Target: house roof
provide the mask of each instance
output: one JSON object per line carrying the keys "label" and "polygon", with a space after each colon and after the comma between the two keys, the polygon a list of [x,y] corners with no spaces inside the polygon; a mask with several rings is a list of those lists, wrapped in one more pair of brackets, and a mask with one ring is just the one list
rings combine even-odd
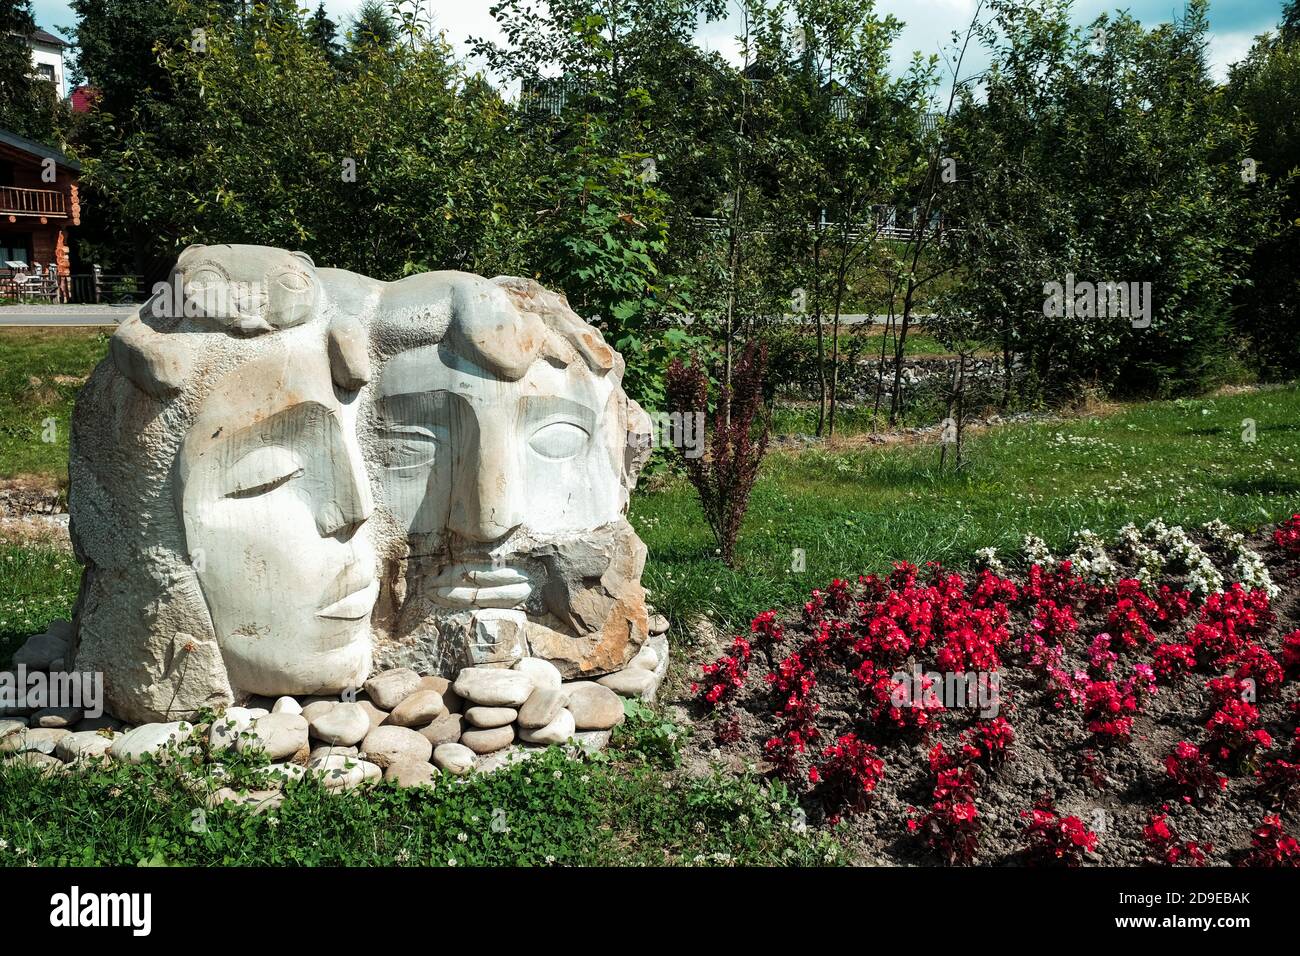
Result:
{"label": "house roof", "polygon": [[0,128],[0,144],[27,153],[40,159],[52,159],[59,165],[77,172],[81,171],[80,163],[68,157],[60,151]]}
{"label": "house roof", "polygon": [[39,27],[29,36],[32,41],[52,45],[56,45],[62,47],[68,46],[67,42],[55,35]]}

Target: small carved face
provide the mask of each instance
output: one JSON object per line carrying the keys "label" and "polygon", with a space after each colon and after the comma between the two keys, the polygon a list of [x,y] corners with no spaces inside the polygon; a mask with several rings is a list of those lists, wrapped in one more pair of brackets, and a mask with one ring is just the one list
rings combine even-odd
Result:
{"label": "small carved face", "polygon": [[372,548],[361,529],[372,507],[355,437],[355,407],[336,398],[325,354],[289,356],[281,350],[242,366],[206,398],[203,412],[188,434],[179,459],[179,491],[188,552],[208,606],[232,685],[242,691],[269,694],[334,692],[361,684],[370,666],[369,617],[379,591]]}
{"label": "small carved face", "polygon": [[188,317],[203,319],[240,332],[257,333],[298,325],[316,312],[319,295],[319,284],[312,261],[306,254],[265,247],[225,246],[190,246],[181,256],[173,272],[169,287],[183,291],[183,307]]}
{"label": "small carved face", "polygon": [[390,359],[380,376],[377,402],[378,454],[381,478],[391,510],[417,542],[417,549],[446,550],[450,562],[429,585],[431,598],[446,607],[519,607],[535,587],[513,557],[519,557],[514,539],[583,533],[621,518],[621,456],[626,430],[618,421],[616,386],[611,380],[594,376],[580,360],[565,366],[539,358],[518,381],[504,380],[444,345],[415,348]]}

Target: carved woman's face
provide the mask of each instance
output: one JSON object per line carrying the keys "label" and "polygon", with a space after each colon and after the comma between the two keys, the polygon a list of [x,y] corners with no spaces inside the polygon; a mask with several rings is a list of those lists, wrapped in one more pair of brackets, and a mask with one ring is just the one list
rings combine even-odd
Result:
{"label": "carved woman's face", "polygon": [[371,664],[369,617],[378,593],[373,551],[361,529],[373,507],[355,439],[355,401],[342,401],[333,386],[325,352],[292,356],[283,348],[244,365],[217,385],[188,434],[178,460],[180,493],[187,549],[208,606],[233,687],[243,692],[273,695],[334,692],[363,683]]}
{"label": "carved woman's face", "polygon": [[546,359],[537,359],[518,381],[505,380],[454,352],[445,343],[412,349],[389,359],[379,379],[376,401],[379,471],[389,506],[423,553],[446,552],[449,562],[428,585],[430,598],[446,607],[519,608],[537,585],[519,564],[516,541],[583,532],[620,519],[622,453],[627,431],[618,420],[615,383],[592,374],[581,360],[564,366]]}

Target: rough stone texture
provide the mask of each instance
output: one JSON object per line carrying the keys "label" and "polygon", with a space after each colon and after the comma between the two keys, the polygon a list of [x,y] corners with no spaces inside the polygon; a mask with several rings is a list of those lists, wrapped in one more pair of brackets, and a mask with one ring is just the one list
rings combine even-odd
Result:
{"label": "rough stone texture", "polygon": [[253,721],[239,737],[235,748],[240,752],[263,750],[271,761],[287,760],[304,761],[309,753],[309,727],[307,722],[300,714],[272,713]]}
{"label": "rough stone texture", "polygon": [[392,726],[382,726],[368,733],[361,745],[361,754],[368,760],[383,768],[403,760],[428,761],[432,752],[433,746],[429,740],[414,730],[408,728]]}
{"label": "rough stone texture", "polygon": [[441,694],[436,691],[427,689],[416,691],[402,701],[390,714],[387,722],[392,725],[416,728],[425,726],[438,717],[447,712]]}
{"label": "rough stone texture", "polygon": [[452,684],[459,696],[480,706],[517,708],[527,700],[533,689],[532,678],[525,673],[509,670],[481,667],[463,669]]}
{"label": "rough stone texture", "polygon": [[536,689],[519,711],[518,720],[520,727],[534,729],[543,727],[553,721],[568,700],[568,693],[558,687],[553,689],[547,688]]}
{"label": "rough stone texture", "polygon": [[566,743],[576,732],[575,720],[571,712],[566,709],[560,711],[556,717],[544,727],[533,729],[521,729],[520,737],[524,742],[548,745]]}
{"label": "rough stone texture", "polygon": [[405,788],[431,785],[437,772],[434,766],[428,762],[420,762],[405,760],[389,765],[384,772],[384,780],[394,782],[400,787]]}
{"label": "rough stone texture", "polygon": [[364,689],[370,700],[380,709],[391,712],[407,698],[416,692],[421,683],[421,676],[414,671],[403,667],[386,671],[375,676],[365,682]]}
{"label": "rough stone texture", "polygon": [[499,707],[488,707],[476,706],[468,709],[464,714],[465,720],[475,728],[482,729],[489,729],[503,726],[513,723],[518,716],[518,712],[515,708]]}
{"label": "rough stone texture", "polygon": [[420,734],[428,739],[435,748],[445,743],[453,743],[459,741],[463,728],[463,715],[452,713],[439,717],[426,727],[419,729]]}
{"label": "rough stone texture", "polygon": [[575,718],[575,725],[578,730],[607,730],[622,723],[625,716],[621,698],[614,691],[595,682],[573,682],[564,686],[569,696],[566,706]]}
{"label": "rough stone texture", "polygon": [[110,756],[119,762],[135,764],[141,763],[145,755],[152,755],[160,761],[166,761],[173,752],[183,752],[193,746],[184,742],[193,730],[192,725],[183,721],[176,721],[142,725],[118,737],[109,749]]}
{"label": "rough stone texture", "polygon": [[515,738],[515,730],[513,726],[508,725],[487,729],[465,729],[461,736],[460,743],[478,754],[486,754],[504,748],[513,742]]}
{"label": "rough stone texture", "polygon": [[370,715],[366,709],[358,703],[341,703],[316,716],[310,723],[310,735],[328,744],[346,746],[359,744],[372,730]]}
{"label": "rough stone texture", "polygon": [[439,745],[433,753],[433,761],[439,768],[455,775],[462,775],[469,772],[474,766],[476,755],[474,751],[461,744],[452,742]]}
{"label": "rough stone texture", "polygon": [[[528,279],[436,271],[389,283],[315,265],[302,253],[257,246],[213,245],[184,249],[163,291],[118,325],[108,353],[79,394],[71,425],[69,506],[74,550],[84,567],[75,634],[32,644],[30,659],[104,674],[108,711],[131,722],[172,721],[258,696],[337,695],[359,687],[377,663],[450,676],[468,664],[508,665],[528,655],[551,660],[566,677],[597,676],[626,666],[649,634],[641,574],[645,550],[624,517],[637,474],[649,455],[651,422],[622,389],[623,360],[562,298]],[[421,455],[422,436],[454,433],[445,454]],[[402,702],[378,691],[370,699],[386,712]]]}
{"label": "rough stone texture", "polygon": [[12,667],[16,669],[21,665],[30,670],[48,671],[56,660],[63,659],[69,648],[70,640],[69,626],[67,621],[54,621],[45,633],[32,636],[12,655]]}

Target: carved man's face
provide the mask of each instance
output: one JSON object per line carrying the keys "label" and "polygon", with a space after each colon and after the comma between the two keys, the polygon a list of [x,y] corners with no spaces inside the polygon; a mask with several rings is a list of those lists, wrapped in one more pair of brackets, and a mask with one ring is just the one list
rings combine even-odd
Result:
{"label": "carved man's face", "polygon": [[532,540],[581,533],[621,519],[621,468],[626,429],[619,421],[614,383],[591,373],[581,360],[567,365],[538,358],[517,381],[506,380],[454,352],[445,344],[419,347],[390,358],[379,378],[376,400],[379,465],[389,507],[411,536],[413,554],[441,554],[446,560],[423,588],[430,601],[447,608],[521,608],[541,583],[521,558]]}
{"label": "carved man's face", "polygon": [[361,685],[371,663],[369,619],[378,591],[373,550],[359,529],[371,512],[371,500],[355,439],[355,406],[341,402],[332,385],[326,355],[277,350],[238,369],[217,386],[188,434],[179,459],[179,489],[187,549],[208,606],[232,685],[244,692],[268,694],[331,692]]}

